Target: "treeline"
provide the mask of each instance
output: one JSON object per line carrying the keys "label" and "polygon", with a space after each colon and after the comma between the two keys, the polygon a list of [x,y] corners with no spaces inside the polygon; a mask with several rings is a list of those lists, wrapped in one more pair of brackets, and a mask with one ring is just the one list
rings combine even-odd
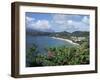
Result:
{"label": "treeline", "polygon": [[89,36],[89,32],[87,31],[76,31],[72,33],[72,36],[83,37],[88,37]]}
{"label": "treeline", "polygon": [[89,36],[89,32],[87,31],[76,31],[71,33],[66,31],[60,32],[45,32],[33,30],[26,30],[26,34],[28,35],[37,36],[51,36],[52,38],[52,36],[65,38],[70,39],[72,37],[70,36],[81,37],[88,37]]}
{"label": "treeline", "polygon": [[26,30],[26,35],[39,36],[48,36],[52,33],[48,32],[44,32],[33,30]]}
{"label": "treeline", "polygon": [[50,47],[45,49],[47,53],[46,54],[48,55],[44,55],[44,53],[40,52],[42,53],[38,52],[37,47],[38,46],[34,45],[27,51],[26,62],[27,63],[26,66],[28,67],[43,66],[50,66],[65,65],[78,65],[85,64],[89,64],[89,46],[88,42],[83,42],[82,44],[78,46],[68,47],[64,46],[54,47]]}
{"label": "treeline", "polygon": [[77,31],[70,33],[65,31],[63,32],[58,32],[54,34],[51,35],[53,36],[65,38],[66,38],[70,39],[73,35],[73,37],[88,37],[89,36],[89,32],[85,31]]}

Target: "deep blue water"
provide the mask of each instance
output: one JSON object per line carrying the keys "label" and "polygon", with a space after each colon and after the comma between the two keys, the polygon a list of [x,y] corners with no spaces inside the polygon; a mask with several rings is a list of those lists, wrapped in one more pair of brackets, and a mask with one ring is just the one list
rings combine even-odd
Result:
{"label": "deep blue water", "polygon": [[45,48],[50,47],[51,47],[54,46],[52,47],[57,46],[63,46],[64,45],[70,47],[68,46],[72,46],[74,45],[68,42],[56,39],[46,36],[35,36],[27,35],[26,38],[26,46],[27,50],[26,48],[27,51],[31,46],[32,48],[32,44],[35,44],[37,47],[39,52],[45,52]]}

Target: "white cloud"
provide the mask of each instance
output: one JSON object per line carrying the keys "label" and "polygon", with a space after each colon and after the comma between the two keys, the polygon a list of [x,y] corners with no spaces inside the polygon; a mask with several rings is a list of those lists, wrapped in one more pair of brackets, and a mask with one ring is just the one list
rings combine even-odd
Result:
{"label": "white cloud", "polygon": [[26,18],[26,28],[33,29],[41,30],[45,29],[43,30],[48,29],[50,28],[50,24],[48,20],[36,20],[35,18],[27,17]]}
{"label": "white cloud", "polygon": [[27,22],[30,22],[35,20],[35,18],[29,17],[28,16],[25,18]]}
{"label": "white cloud", "polygon": [[60,14],[56,14],[54,15],[53,16],[53,22],[57,23],[58,24],[62,24],[66,22],[66,15]]}
{"label": "white cloud", "polygon": [[32,29],[32,25],[35,21],[35,18],[30,17],[26,16],[25,19],[26,24],[26,28],[28,28]]}
{"label": "white cloud", "polygon": [[82,23],[83,22],[87,24],[89,24],[89,18],[86,16],[85,15],[82,19]]}
{"label": "white cloud", "polygon": [[[44,20],[46,19],[38,20],[40,19],[36,20],[35,18],[27,17],[26,15],[26,27],[29,28],[33,29],[47,31],[45,30],[50,30],[50,29],[54,31],[71,31],[69,32],[73,31],[71,32],[80,30],[83,31],[89,31],[89,17],[85,16],[83,18],[79,16],[78,17],[78,18],[77,17],[76,15],[75,17],[70,15],[71,16],[68,15],[56,14],[52,16],[52,20],[51,21],[49,20]],[[75,20],[78,19],[80,19],[79,20]]]}
{"label": "white cloud", "polygon": [[66,15],[58,14],[60,15],[57,14],[52,16],[54,17],[53,18],[52,23],[53,23],[55,28],[53,28],[57,31],[75,31],[79,30],[83,31],[87,30],[88,32],[89,28],[89,24],[88,26],[89,22],[89,18],[86,16],[85,15],[82,19],[82,17],[78,15]]}
{"label": "white cloud", "polygon": [[48,20],[38,20],[34,25],[33,23],[33,28],[40,29],[49,29],[50,28],[50,24]]}
{"label": "white cloud", "polygon": [[86,28],[90,27],[86,24],[80,21],[79,22],[75,22],[74,20],[73,25],[76,26],[78,28],[83,29],[81,28],[85,28],[88,27]]}
{"label": "white cloud", "polygon": [[74,22],[72,20],[68,20],[67,22],[68,24],[72,24]]}

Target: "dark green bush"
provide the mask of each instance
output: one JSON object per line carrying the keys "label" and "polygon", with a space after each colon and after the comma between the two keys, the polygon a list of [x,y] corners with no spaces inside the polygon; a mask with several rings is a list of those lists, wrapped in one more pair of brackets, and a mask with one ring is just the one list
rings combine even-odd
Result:
{"label": "dark green bush", "polygon": [[[29,58],[30,63],[29,61],[29,65],[27,65],[28,67],[35,66],[50,66],[65,65],[76,65],[85,64],[89,64],[89,46],[88,42],[83,42],[82,44],[78,46],[68,47],[64,46],[56,47],[50,47],[46,49],[47,53],[47,55],[43,55],[42,53],[38,54],[37,49],[37,48],[34,44],[32,48],[31,47],[28,54],[27,52],[27,57],[26,57],[28,61]],[[34,53],[38,55],[33,55]]]}

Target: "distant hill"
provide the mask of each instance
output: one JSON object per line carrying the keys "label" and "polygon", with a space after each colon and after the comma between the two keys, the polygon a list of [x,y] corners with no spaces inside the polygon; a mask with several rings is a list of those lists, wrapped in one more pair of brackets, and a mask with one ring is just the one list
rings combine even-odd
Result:
{"label": "distant hill", "polygon": [[34,30],[30,29],[26,29],[26,34],[32,35],[35,36],[46,36],[44,35],[49,36],[53,36],[57,37],[70,38],[71,36],[82,37],[88,37],[89,36],[89,32],[87,31],[76,31],[71,33],[66,31],[61,32],[57,32],[49,31],[50,32],[46,31],[48,32],[44,31]]}
{"label": "distant hill", "polygon": [[76,31],[72,33],[72,36],[82,37],[86,37],[89,36],[89,32],[87,31]]}
{"label": "distant hill", "polygon": [[51,29],[40,29],[42,30],[36,29],[26,28],[26,32],[55,32]]}
{"label": "distant hill", "polygon": [[31,35],[36,36],[40,35],[38,36],[50,35],[51,33],[52,32],[47,32],[36,30],[30,29],[26,29],[26,35]]}

